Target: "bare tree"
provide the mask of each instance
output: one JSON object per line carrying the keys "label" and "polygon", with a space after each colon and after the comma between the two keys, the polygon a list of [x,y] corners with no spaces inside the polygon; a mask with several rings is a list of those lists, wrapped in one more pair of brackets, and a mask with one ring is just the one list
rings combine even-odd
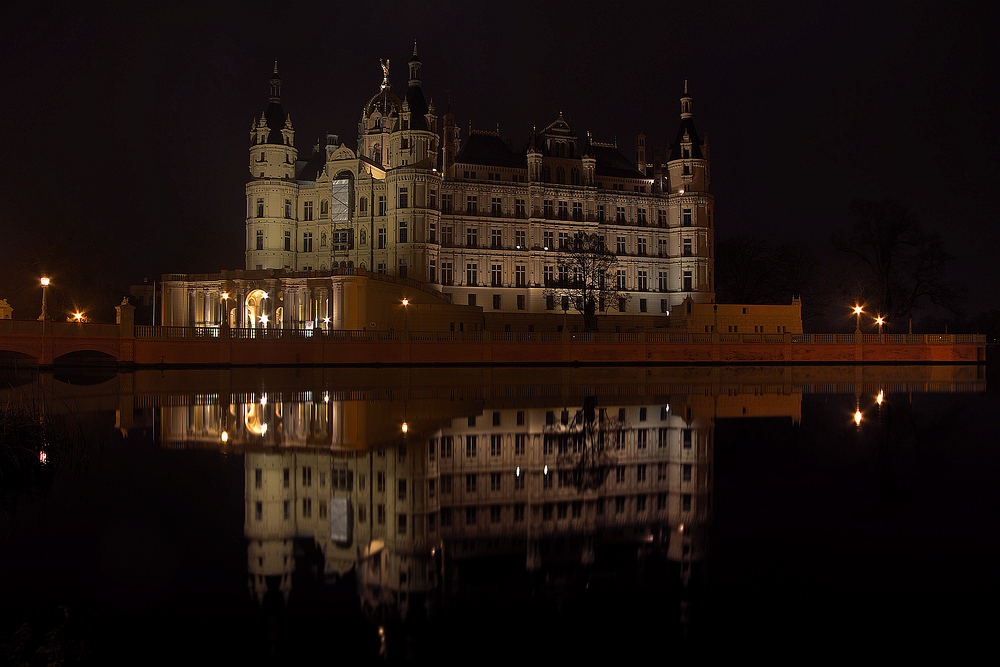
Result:
{"label": "bare tree", "polygon": [[571,246],[560,253],[556,264],[557,273],[546,286],[545,297],[558,302],[565,300],[566,304],[582,314],[585,331],[598,331],[598,314],[613,306],[621,308],[630,301],[630,295],[618,288],[615,272],[617,256],[606,247],[603,236],[598,234],[582,234],[571,240]]}
{"label": "bare tree", "polygon": [[945,252],[940,234],[924,231],[916,217],[898,202],[887,199],[881,202],[855,200],[850,207],[854,220],[851,226],[835,235],[832,243],[848,257],[851,274],[843,276],[842,282],[851,297],[867,303],[867,310],[876,312],[886,317],[889,323],[898,326],[912,315],[913,309],[932,303],[953,312],[957,309],[958,291],[945,280],[944,274],[949,255]]}

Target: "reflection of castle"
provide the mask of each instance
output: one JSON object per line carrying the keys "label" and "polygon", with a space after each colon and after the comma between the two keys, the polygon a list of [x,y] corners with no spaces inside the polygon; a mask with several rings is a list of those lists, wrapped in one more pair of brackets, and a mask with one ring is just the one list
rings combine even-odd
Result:
{"label": "reflection of castle", "polygon": [[711,515],[714,418],[718,415],[737,416],[791,415],[797,421],[799,395],[706,392],[672,396],[668,401],[603,405],[594,398],[554,408],[552,399],[486,403],[455,401],[455,389],[441,396],[395,402],[382,390],[359,392],[298,392],[234,395],[224,408],[218,395],[192,401],[192,405],[164,408],[162,421],[164,442],[200,440],[245,451],[245,526],[251,588],[258,600],[280,593],[287,601],[298,554],[310,554],[328,579],[356,570],[363,606],[372,617],[405,617],[410,609],[427,607],[439,593],[462,581],[464,565],[484,556],[517,556],[527,571],[594,565],[602,548],[623,545],[656,550],[676,565],[683,583],[706,554],[706,527]]}

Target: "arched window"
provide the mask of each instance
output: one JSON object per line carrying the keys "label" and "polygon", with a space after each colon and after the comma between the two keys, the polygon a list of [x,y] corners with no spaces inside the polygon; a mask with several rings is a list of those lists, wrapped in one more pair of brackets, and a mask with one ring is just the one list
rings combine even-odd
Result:
{"label": "arched window", "polygon": [[367,211],[367,197],[360,197],[359,208],[360,213],[365,214]]}
{"label": "arched window", "polygon": [[[558,166],[556,172],[556,182],[559,184],[565,184],[565,170],[563,166]],[[562,146],[562,144],[559,145]]]}
{"label": "arched window", "polygon": [[549,165],[543,165],[542,170],[542,182],[551,182],[551,171]]}
{"label": "arched window", "polygon": [[571,171],[571,184],[576,185],[580,185],[580,172],[578,168],[574,167]]}
{"label": "arched window", "polygon": [[382,164],[381,145],[377,143],[373,146],[372,151],[371,158],[374,163],[378,165]]}
{"label": "arched window", "polygon": [[320,208],[321,210],[321,216],[324,217],[328,215],[329,211],[329,200],[322,200]]}

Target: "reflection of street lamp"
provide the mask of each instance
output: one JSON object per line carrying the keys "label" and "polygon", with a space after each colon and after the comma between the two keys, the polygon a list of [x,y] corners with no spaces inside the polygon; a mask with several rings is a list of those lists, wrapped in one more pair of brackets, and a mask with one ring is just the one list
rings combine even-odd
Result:
{"label": "reflection of street lamp", "polygon": [[856,315],[857,322],[856,327],[856,333],[860,333],[860,315],[863,311],[861,305],[856,305],[854,308],[854,312]]}
{"label": "reflection of street lamp", "polygon": [[43,277],[39,280],[42,287],[42,308],[41,313],[38,319],[43,321],[48,319],[47,306],[47,288],[50,283],[50,279],[47,277]]}

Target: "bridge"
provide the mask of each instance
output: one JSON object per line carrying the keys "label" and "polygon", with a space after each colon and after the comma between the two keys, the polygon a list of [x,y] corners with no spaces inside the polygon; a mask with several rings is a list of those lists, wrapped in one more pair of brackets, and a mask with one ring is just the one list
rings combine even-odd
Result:
{"label": "bridge", "polygon": [[957,334],[790,334],[690,333],[659,329],[621,333],[532,332],[368,330],[244,329],[221,327],[134,326],[132,305],[117,306],[119,325],[45,321],[0,320],[0,359],[44,367],[75,362],[78,355],[124,366],[175,365],[221,366],[408,364],[689,364],[938,363],[979,364],[987,362],[985,335]]}

